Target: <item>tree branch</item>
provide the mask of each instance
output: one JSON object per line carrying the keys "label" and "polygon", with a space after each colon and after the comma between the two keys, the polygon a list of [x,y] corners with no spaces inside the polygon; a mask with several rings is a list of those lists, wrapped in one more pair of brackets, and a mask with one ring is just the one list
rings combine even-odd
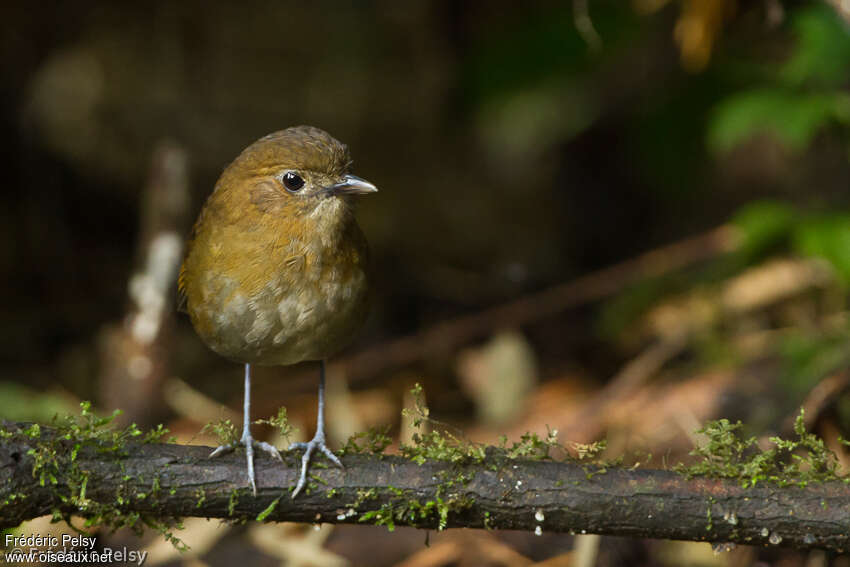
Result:
{"label": "tree branch", "polygon": [[[210,448],[156,443],[84,444],[75,452],[76,441],[68,441],[47,428],[41,428],[40,436],[24,433],[26,424],[5,424],[11,434],[0,445],[0,530],[52,512],[114,519],[126,513],[159,518],[194,516],[279,521],[410,525],[422,528],[459,527],[583,533],[827,549],[838,552],[850,549],[850,487],[840,481],[804,487],[765,485],[744,489],[731,480],[687,479],[671,471],[613,468],[606,470],[568,462],[510,460],[497,450],[489,449],[483,463],[428,461],[420,465],[399,456],[345,455],[345,470],[313,466],[314,481],[307,492],[293,500],[288,496],[297,479],[299,455],[284,453],[285,467],[261,455],[257,459],[258,495],[253,497],[246,485],[244,451],[209,460]],[[45,484],[38,482],[44,472]]]}

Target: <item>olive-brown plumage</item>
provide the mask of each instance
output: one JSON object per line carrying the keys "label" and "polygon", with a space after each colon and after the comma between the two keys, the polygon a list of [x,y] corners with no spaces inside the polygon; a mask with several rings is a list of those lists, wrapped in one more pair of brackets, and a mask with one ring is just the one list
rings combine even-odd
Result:
{"label": "olive-brown plumage", "polygon": [[254,442],[250,436],[248,416],[249,410],[250,365],[292,364],[309,360],[322,360],[319,421],[314,445],[305,444],[304,473],[313,448],[331,455],[324,445],[322,410],[323,402],[324,360],[346,345],[365,318],[368,300],[368,245],[353,215],[354,196],[376,191],[373,185],[349,173],[351,162],[347,147],[316,127],[298,126],[270,134],[250,145],[225,169],[200,214],[192,233],[178,283],[182,308],[188,312],[196,332],[213,351],[232,360],[246,364],[246,417],[242,442],[249,452],[249,476],[253,487],[252,443],[271,453],[270,447]]}

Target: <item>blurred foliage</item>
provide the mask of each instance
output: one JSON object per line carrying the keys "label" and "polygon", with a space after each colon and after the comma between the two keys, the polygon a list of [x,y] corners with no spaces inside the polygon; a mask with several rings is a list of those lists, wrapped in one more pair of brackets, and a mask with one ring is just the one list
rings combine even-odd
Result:
{"label": "blurred foliage", "polygon": [[[789,204],[775,201],[762,201],[745,206],[732,220],[742,234],[742,251],[751,262],[757,262],[775,253],[790,253],[819,259],[827,263],[836,277],[834,282],[840,296],[844,296],[850,284],[850,214],[843,212],[815,213],[801,210]],[[800,399],[822,379],[832,373],[848,367],[850,363],[850,323],[844,322],[819,328],[804,327],[792,330],[782,338],[777,346],[783,361],[779,384],[791,399]]]}
{"label": "blurred foliage", "polygon": [[0,419],[6,419],[12,421],[24,421],[47,422],[59,415],[66,415],[74,411],[76,405],[69,398],[52,392],[36,391],[18,383],[2,381],[0,385]]}
{"label": "blurred foliage", "polygon": [[733,216],[732,221],[741,232],[742,238],[740,252],[748,263],[760,260],[768,253],[773,252],[781,243],[786,243],[795,215],[793,208],[787,204],[773,201],[766,201],[749,204],[742,208]]}
{"label": "blurred foliage", "polygon": [[790,148],[798,151],[806,148],[820,128],[832,121],[850,126],[850,96],[845,93],[816,93],[792,92],[780,87],[767,87],[738,93],[719,105],[708,134],[708,144],[714,151],[727,151],[754,134],[766,131],[775,135]]}
{"label": "blurred foliage", "polygon": [[848,366],[850,362],[850,325],[845,325],[829,333],[823,333],[798,331],[787,336],[780,342],[779,351],[783,358],[783,369],[778,383],[792,399],[799,399],[812,389],[821,380],[830,374]]}
{"label": "blurred foliage", "polygon": [[766,70],[764,84],[736,92],[718,104],[708,129],[708,146],[715,151],[727,151],[743,141],[760,132],[768,132],[776,136],[792,150],[800,151],[808,147],[819,130],[829,124],[837,124],[844,128],[850,127],[850,96],[844,88],[850,63],[850,35],[846,26],[829,7],[821,5],[808,7],[793,14],[791,25],[796,37],[796,46],[786,62],[769,66]]}
{"label": "blurred foliage", "polygon": [[847,70],[850,63],[850,34],[847,22],[843,21],[835,12],[825,4],[819,4],[812,6],[808,6],[794,13],[790,23],[796,37],[797,44],[789,59],[779,70],[781,79],[789,85],[803,85],[807,83],[828,87],[836,87],[847,82]]}
{"label": "blurred foliage", "polygon": [[731,221],[741,230],[742,240],[741,252],[751,262],[762,260],[767,254],[780,251],[782,245],[789,251],[805,256],[821,258],[832,266],[842,285],[850,285],[850,213],[841,212],[819,213],[812,213],[796,209],[789,204],[773,201],[751,203],[740,210]]}
{"label": "blurred foliage", "polygon": [[615,340],[620,337],[655,304],[663,297],[676,293],[686,288],[687,284],[681,281],[681,277],[673,276],[667,276],[645,280],[633,286],[604,303],[596,320],[595,330],[598,335],[608,340]]}
{"label": "blurred foliage", "polygon": [[744,206],[733,215],[729,222],[738,230],[740,241],[734,252],[718,258],[709,264],[685,273],[676,272],[653,278],[644,279],[605,303],[597,322],[597,331],[604,337],[612,338],[621,334],[661,299],[701,286],[716,284],[775,255],[791,254],[822,259],[829,264],[843,287],[850,286],[850,213],[836,212],[820,213],[808,211],[785,202],[777,201],[755,201]]}
{"label": "blurred foliage", "polygon": [[827,215],[817,216],[803,220],[796,231],[792,234],[794,247],[801,254],[823,258],[832,265],[844,286],[850,285],[850,213],[835,213]]}

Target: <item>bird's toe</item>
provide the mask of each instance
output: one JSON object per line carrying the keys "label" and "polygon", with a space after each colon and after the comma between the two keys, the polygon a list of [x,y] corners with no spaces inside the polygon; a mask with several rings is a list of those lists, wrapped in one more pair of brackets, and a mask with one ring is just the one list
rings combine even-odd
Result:
{"label": "bird's toe", "polygon": [[316,436],[308,443],[301,442],[290,445],[290,450],[304,450],[301,461],[301,470],[297,484],[292,494],[293,499],[299,494],[306,484],[307,474],[313,453],[318,450],[336,465],[341,468],[344,468],[340,460],[327,446],[323,437]]}

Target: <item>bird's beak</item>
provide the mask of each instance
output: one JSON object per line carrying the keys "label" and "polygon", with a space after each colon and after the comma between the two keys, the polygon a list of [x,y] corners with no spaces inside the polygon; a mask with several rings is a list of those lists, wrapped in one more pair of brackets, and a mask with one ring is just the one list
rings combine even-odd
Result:
{"label": "bird's beak", "polygon": [[371,183],[355,175],[347,174],[343,178],[339,183],[327,187],[327,191],[331,194],[338,195],[360,195],[377,192],[377,187]]}

